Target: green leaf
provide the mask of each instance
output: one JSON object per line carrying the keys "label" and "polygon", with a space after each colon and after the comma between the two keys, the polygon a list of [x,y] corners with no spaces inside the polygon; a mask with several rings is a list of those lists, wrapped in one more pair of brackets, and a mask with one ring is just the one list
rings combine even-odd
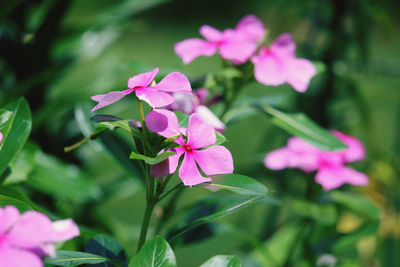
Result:
{"label": "green leaf", "polygon": [[21,151],[17,155],[16,157],[10,164],[11,173],[4,181],[3,185],[8,185],[22,182],[28,180],[29,174],[33,171],[35,163],[35,157],[39,150],[37,146],[29,142],[27,142]]}
{"label": "green leaf", "polygon": [[337,220],[337,212],[335,207],[332,203],[328,204],[316,203],[300,199],[291,199],[287,204],[291,213],[300,215],[307,218],[311,218],[320,223],[328,225],[332,225],[336,224]]}
{"label": "green leaf", "polygon": [[[99,234],[90,239],[86,244],[85,248],[85,252],[94,254],[102,256],[119,263],[120,263],[122,267],[125,260],[125,254],[123,248],[119,242],[113,238],[107,235]],[[98,267],[111,267],[115,266],[113,263],[106,262],[96,265]]]}
{"label": "green leaf", "polygon": [[256,106],[261,110],[273,116],[272,122],[279,127],[285,130],[289,133],[300,138],[314,146],[322,150],[338,150],[345,149],[348,147],[335,137],[332,133],[316,124],[316,123],[302,113],[288,114],[273,108],[269,106]]}
{"label": "green leaf", "polygon": [[[0,129],[3,135],[3,139],[0,144],[0,174],[2,174],[5,170],[9,164],[24,145],[29,135],[31,128],[31,115],[30,110],[28,104],[24,98],[21,98],[16,101],[6,106],[0,110],[0,120],[2,123]],[[3,125],[3,121],[5,122]]]}
{"label": "green leaf", "polygon": [[374,204],[365,197],[359,194],[351,192],[332,191],[328,194],[338,203],[346,207],[361,214],[363,214],[373,220],[379,220],[381,215],[381,209]]}
{"label": "green leaf", "polygon": [[138,254],[129,262],[129,267],[144,267],[142,266],[151,267],[172,267],[176,266],[176,261],[174,253],[167,241],[160,236],[156,236],[146,242],[140,250]]}
{"label": "green leaf", "polygon": [[217,131],[215,131],[216,136],[217,140],[217,142],[213,145],[220,145],[226,142],[227,140],[227,138],[219,132]]}
{"label": "green leaf", "polygon": [[88,253],[72,251],[63,251],[61,250],[56,252],[56,257],[54,258],[47,257],[44,262],[48,264],[51,264],[59,266],[75,266],[83,264],[96,264],[105,262],[110,261],[110,259],[100,256]]}
{"label": "green leaf", "polygon": [[267,194],[268,190],[266,187],[254,179],[247,176],[236,174],[225,174],[221,175],[216,175],[212,176],[212,183],[204,183],[199,185],[206,188],[212,191],[216,191],[222,189],[226,189],[242,195],[263,195]]}
{"label": "green leaf", "polygon": [[184,128],[188,128],[188,124],[189,116],[186,114],[179,111],[174,111],[174,113],[175,113],[177,117],[179,122],[179,126]]}
{"label": "green leaf", "polygon": [[131,152],[130,159],[136,159],[145,161],[147,164],[152,165],[157,164],[163,161],[168,158],[168,157],[177,154],[174,152],[164,152],[157,156],[153,158],[140,154],[133,152]]}
{"label": "green leaf", "polygon": [[30,175],[27,181],[28,184],[39,191],[54,196],[52,197],[68,199],[75,202],[83,202],[89,200],[97,199],[101,194],[100,188],[97,186],[91,183],[90,178],[75,165],[65,163],[55,157],[39,151],[35,158],[35,166],[34,170]]}
{"label": "green leaf", "polygon": [[245,197],[238,199],[219,209],[214,213],[210,215],[199,218],[190,223],[186,226],[180,229],[174,231],[170,238],[167,240],[171,241],[182,235],[187,232],[201,225],[215,220],[232,213],[263,199],[265,196],[256,195],[258,196]]}
{"label": "green leaf", "polygon": [[359,241],[369,236],[375,236],[377,233],[379,229],[379,222],[375,222],[371,223],[365,224],[355,231],[355,232],[341,236],[332,246],[332,250],[336,253],[348,251],[350,249],[355,247],[358,241]]}
{"label": "green leaf", "polygon": [[231,255],[218,255],[211,258],[201,265],[199,266],[202,267],[241,267],[242,265],[239,258],[235,256]]}
{"label": "green leaf", "polygon": [[33,210],[33,209],[30,205],[23,201],[18,199],[2,195],[0,195],[0,207],[4,207],[8,205],[10,205],[14,206],[22,213],[29,210]]}

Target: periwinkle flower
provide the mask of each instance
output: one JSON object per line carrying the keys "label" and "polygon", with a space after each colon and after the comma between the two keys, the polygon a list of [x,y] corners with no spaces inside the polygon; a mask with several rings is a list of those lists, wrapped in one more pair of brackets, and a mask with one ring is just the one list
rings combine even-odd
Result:
{"label": "periwinkle flower", "polygon": [[231,153],[225,147],[218,145],[214,145],[217,141],[214,129],[209,124],[204,122],[198,114],[194,113],[189,117],[188,126],[187,130],[179,127],[179,123],[177,117],[173,112],[166,110],[154,110],[146,116],[146,124],[149,130],[167,138],[174,135],[183,133],[187,136],[186,140],[181,136],[175,141],[179,146],[170,150],[177,153],[166,160],[156,165],[153,165],[151,175],[154,177],[163,177],[169,174],[174,173],[178,165],[180,157],[184,154],[181,166],[179,170],[179,177],[186,186],[191,186],[211,181],[211,179],[202,175],[197,166],[197,164],[205,175],[211,175],[232,173],[234,168]]}
{"label": "periwinkle flower", "polygon": [[358,139],[335,130],[332,130],[333,134],[345,144],[349,147],[340,151],[322,151],[299,138],[293,137],[289,139],[286,147],[277,149],[269,153],[264,159],[264,163],[269,169],[276,170],[280,170],[286,168],[298,168],[306,172],[317,171],[315,182],[320,183],[324,190],[329,190],[337,188],[346,183],[359,186],[365,186],[369,183],[369,179],[365,174],[345,166],[348,163],[361,160],[365,158],[365,150],[363,145]]}
{"label": "periwinkle flower", "polygon": [[151,107],[156,108],[166,106],[172,103],[174,100],[170,93],[179,92],[184,92],[189,93],[192,91],[190,83],[186,76],[178,72],[171,73],[164,77],[159,83],[152,85],[152,83],[159,70],[157,67],[151,72],[143,73],[129,78],[128,83],[128,89],[121,91],[113,91],[106,94],[97,95],[90,98],[99,103],[92,109],[92,112],[98,109],[102,108],[111,104],[134,92],[139,99],[148,103]]}
{"label": "periwinkle flower", "polygon": [[42,258],[46,256],[55,257],[55,249],[54,242],[59,242],[68,240],[79,235],[79,230],[75,223],[70,219],[52,222],[49,218],[40,212],[32,211],[27,211],[21,215],[17,209],[13,206],[7,206],[3,208],[0,207],[0,266],[25,267],[43,267]]}
{"label": "periwinkle flower", "polygon": [[263,24],[255,15],[248,15],[240,20],[235,29],[227,29],[222,32],[210,26],[205,25],[200,28],[200,33],[206,40],[195,38],[191,38],[180,42],[175,45],[175,53],[182,58],[183,61],[186,65],[199,56],[210,56],[216,53],[218,50],[223,59],[231,60],[236,64],[241,64],[245,62],[253,55],[257,48],[257,42],[261,40],[265,33],[265,29]]}
{"label": "periwinkle flower", "polygon": [[316,70],[313,64],[308,59],[296,58],[295,51],[296,53],[296,45],[293,41],[292,36],[288,33],[283,33],[269,46],[271,47],[262,46],[258,54],[252,57],[251,60],[255,67],[254,74],[257,81],[265,85],[277,86],[286,83],[290,84],[297,92],[305,92],[307,89],[311,78],[316,74]]}

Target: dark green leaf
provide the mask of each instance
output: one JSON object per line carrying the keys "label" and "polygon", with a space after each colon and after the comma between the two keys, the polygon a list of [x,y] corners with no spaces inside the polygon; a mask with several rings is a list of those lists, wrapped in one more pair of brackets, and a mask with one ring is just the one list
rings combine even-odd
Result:
{"label": "dark green leaf", "polygon": [[[125,261],[125,254],[123,248],[119,242],[113,238],[109,236],[100,234],[95,236],[88,241],[85,247],[85,252],[86,252],[98,255],[120,263],[122,267],[122,265]],[[114,264],[107,262],[96,264],[95,263],[94,267],[111,267],[115,266]]]}
{"label": "dark green leaf", "polygon": [[24,212],[29,210],[33,210],[33,208],[25,202],[21,200],[14,198],[2,195],[0,195],[0,207],[4,207],[8,205],[11,205],[16,207],[20,212]]}
{"label": "dark green leaf", "polygon": [[211,258],[201,265],[200,267],[241,267],[242,265],[239,258],[235,256],[231,255],[218,255]]}
{"label": "dark green leaf", "polygon": [[175,256],[173,251],[169,245],[166,240],[159,236],[156,236],[146,242],[140,250],[138,254],[129,262],[129,267],[144,267],[142,266],[151,267],[172,267],[176,266]]}
{"label": "dark green leaf", "polygon": [[216,191],[221,189],[225,189],[244,195],[263,195],[267,194],[268,190],[266,187],[254,179],[247,176],[236,174],[225,174],[221,175],[216,175],[212,176],[212,183],[204,183],[200,185],[212,191]]}
{"label": "dark green leaf", "polygon": [[195,220],[186,226],[182,228],[175,231],[168,240],[171,241],[189,231],[205,223],[210,222],[239,210],[252,204],[257,201],[261,200],[265,197],[258,195],[256,196],[246,197],[238,199],[219,209],[214,213],[210,215],[206,216],[200,218]]}
{"label": "dark green leaf", "polygon": [[258,108],[267,113],[273,116],[272,122],[276,125],[287,131],[289,133],[300,138],[314,146],[322,150],[340,150],[348,147],[335,137],[332,133],[316,124],[316,123],[302,113],[288,114],[273,108],[269,106],[258,106]]}
{"label": "dark green leaf", "polygon": [[153,158],[145,156],[145,155],[134,153],[136,152],[132,152],[130,156],[130,159],[136,159],[145,161],[147,164],[152,165],[157,164],[163,161],[169,157],[170,156],[175,155],[175,152],[164,152],[157,156]]}
{"label": "dark green leaf", "polygon": [[366,237],[376,235],[379,228],[379,223],[377,222],[373,222],[375,223],[369,223],[362,226],[354,232],[352,233],[341,236],[333,245],[332,248],[334,252],[341,252],[346,251],[356,246],[357,242],[358,242]]}
{"label": "dark green leaf", "polygon": [[29,106],[24,98],[20,98],[20,99],[6,106],[0,110],[0,120],[1,122],[5,121],[5,123],[0,126],[0,130],[3,135],[3,139],[0,145],[0,175],[4,172],[10,162],[14,159],[16,155],[24,145],[29,135],[31,128],[31,116]]}
{"label": "dark green leaf", "polygon": [[57,257],[53,258],[48,257],[45,259],[45,263],[60,266],[75,266],[83,264],[95,264],[110,261],[110,259],[100,256],[88,253],[72,251],[65,251],[59,250],[61,251],[57,251],[56,256]]}

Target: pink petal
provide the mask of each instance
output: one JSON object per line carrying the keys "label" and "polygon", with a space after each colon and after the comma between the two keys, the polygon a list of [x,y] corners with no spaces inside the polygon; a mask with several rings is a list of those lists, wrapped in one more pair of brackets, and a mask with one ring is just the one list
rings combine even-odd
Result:
{"label": "pink petal", "polygon": [[193,113],[189,118],[187,134],[187,143],[192,149],[196,149],[201,148],[214,144],[217,140],[214,129],[207,123],[197,114]]}
{"label": "pink petal", "polygon": [[19,218],[20,216],[18,209],[13,206],[7,206],[3,208],[0,207],[0,236],[9,230],[12,225],[14,225]]}
{"label": "pink petal", "polygon": [[209,95],[209,91],[207,89],[203,88],[199,89],[198,89],[194,91],[193,92],[194,95],[197,96],[199,104],[202,104],[208,96]]}
{"label": "pink petal", "polygon": [[347,167],[343,167],[342,170],[342,174],[346,181],[346,183],[358,186],[365,186],[369,184],[369,180],[368,176],[363,173]]}
{"label": "pink petal", "polygon": [[175,52],[178,56],[182,58],[184,64],[188,64],[196,58],[200,56],[210,56],[216,53],[217,50],[217,46],[213,43],[211,43],[207,41],[196,38],[190,38],[192,39],[187,39],[178,43],[176,43],[174,48]]}
{"label": "pink petal", "polygon": [[180,92],[191,93],[192,89],[189,81],[187,77],[181,73],[177,72],[172,72],[166,76],[157,84],[153,86],[149,87],[150,88],[154,88],[157,90],[168,92]]}
{"label": "pink petal", "polygon": [[32,211],[28,211],[21,215],[18,221],[11,230],[8,235],[10,243],[16,246],[23,248],[34,248],[40,246],[40,244],[46,242],[48,238],[52,236],[52,223],[50,219],[46,216],[38,212]]}
{"label": "pink petal", "polygon": [[321,185],[325,191],[328,191],[339,187],[345,183],[346,183],[346,179],[342,174],[342,167],[338,167],[336,168],[326,168],[320,169],[317,173],[315,177],[315,181]]}
{"label": "pink petal", "polygon": [[141,88],[137,90],[135,90],[136,95],[140,100],[144,101],[150,105],[153,108],[163,107],[173,103],[174,99],[170,94],[162,92],[156,91],[150,87],[148,88]]}
{"label": "pink petal", "polygon": [[332,129],[332,133],[345,144],[349,147],[341,152],[344,154],[346,162],[350,162],[357,161],[364,159],[366,154],[365,149],[361,141],[354,137],[340,132]]}
{"label": "pink petal", "polygon": [[308,143],[302,139],[297,137],[290,137],[288,141],[288,148],[293,151],[298,152],[304,152],[315,153],[319,153],[319,149]]}
{"label": "pink petal", "polygon": [[272,53],[282,58],[295,58],[296,45],[293,40],[292,35],[288,33],[284,33],[279,36],[278,36],[276,40],[271,44],[270,49]]}
{"label": "pink petal", "polygon": [[101,95],[97,95],[92,97],[91,98],[96,101],[99,102],[91,111],[92,112],[99,109],[109,105],[121,99],[127,95],[122,92],[123,91],[113,91],[106,94]]}
{"label": "pink petal", "polygon": [[155,68],[153,71],[140,74],[134,76],[128,79],[128,88],[142,87],[146,87],[147,86],[153,81],[159,70],[159,68]]}
{"label": "pink petal", "polygon": [[287,60],[285,63],[287,75],[287,83],[291,85],[296,91],[301,92],[305,92],[307,89],[310,81],[312,77],[316,74],[316,70],[313,64],[309,60],[293,58],[294,59]]}
{"label": "pink petal", "polygon": [[264,35],[266,30],[263,23],[260,19],[253,15],[247,15],[240,20],[235,29],[235,31],[239,33],[245,38],[252,40],[256,42],[260,40]]}
{"label": "pink petal", "polygon": [[70,219],[64,219],[66,220],[62,220],[56,221],[52,223],[51,234],[47,239],[46,242],[59,242],[68,240],[73,238],[77,236],[79,236],[80,232],[78,226]]}
{"label": "pink petal", "polygon": [[193,113],[195,106],[199,105],[198,104],[198,100],[197,97],[192,94],[182,93],[177,92],[179,93],[173,93],[174,101],[172,104],[167,107],[168,109],[173,110],[177,110],[182,112],[186,114],[190,114]]}
{"label": "pink petal", "polygon": [[2,246],[0,250],[0,266],[5,267],[43,267],[43,265],[42,261],[35,253],[28,251],[5,246]]}
{"label": "pink petal", "polygon": [[223,132],[225,129],[225,124],[207,107],[203,105],[200,105],[196,108],[195,113],[197,114],[207,123],[213,127],[216,130],[220,132]]}
{"label": "pink petal", "polygon": [[207,175],[224,174],[233,173],[234,168],[232,156],[228,149],[223,146],[213,146],[203,150],[197,150],[193,151],[193,155],[201,170]]}
{"label": "pink petal", "polygon": [[255,42],[235,37],[229,39],[220,45],[219,49],[220,55],[221,53],[222,58],[234,61],[235,64],[241,64],[245,62],[253,55],[257,48],[257,44]]}
{"label": "pink petal", "polygon": [[189,186],[197,185],[198,184],[211,181],[211,179],[202,176],[199,171],[193,156],[191,153],[185,153],[179,172],[179,176],[184,184],[184,185]]}
{"label": "pink petal", "polygon": [[285,147],[284,148],[280,148],[272,151],[266,155],[264,159],[264,163],[266,167],[272,170],[279,170],[284,169],[290,167],[289,164],[289,159],[292,155],[292,152]]}
{"label": "pink petal", "polygon": [[167,158],[167,159],[162,162],[158,164],[152,165],[151,174],[152,177],[164,177],[172,173],[174,173],[178,165],[180,156],[184,153],[183,149],[176,148],[176,149],[169,150],[177,153],[176,154]]}
{"label": "pink petal", "polygon": [[286,79],[286,72],[283,63],[277,58],[272,55],[264,55],[260,53],[259,55],[252,57],[252,61],[255,67],[254,71],[255,79],[259,82],[265,85],[271,85],[275,86],[280,85],[284,83]]}
{"label": "pink petal", "polygon": [[166,138],[171,137],[169,136],[180,134],[180,128],[178,120],[175,114],[169,110],[165,110],[161,109],[159,110],[155,109],[146,115],[145,119],[146,125],[149,130],[162,136]]}
{"label": "pink petal", "polygon": [[3,138],[3,135],[0,131],[0,142],[1,142]]}
{"label": "pink petal", "polygon": [[221,40],[223,36],[222,32],[208,25],[203,25],[200,29],[200,34],[206,39],[210,42],[217,42]]}

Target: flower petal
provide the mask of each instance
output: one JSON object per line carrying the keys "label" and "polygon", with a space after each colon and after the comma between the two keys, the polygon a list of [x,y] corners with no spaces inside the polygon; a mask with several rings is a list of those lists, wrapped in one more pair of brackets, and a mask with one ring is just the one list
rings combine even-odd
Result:
{"label": "flower petal", "polygon": [[282,58],[295,58],[296,45],[293,40],[291,34],[287,33],[283,33],[275,39],[275,41],[271,44],[270,49],[272,52]]}
{"label": "flower petal", "polygon": [[3,208],[0,207],[0,236],[10,229],[10,227],[16,223],[20,216],[18,209],[13,206],[7,206]]}
{"label": "flower petal", "polygon": [[289,164],[289,160],[292,154],[290,150],[285,147],[284,147],[272,151],[268,153],[264,159],[264,163],[266,167],[272,170],[281,170],[290,167]]}
{"label": "flower petal", "polygon": [[52,234],[47,238],[47,242],[59,242],[71,239],[79,235],[80,233],[78,226],[70,219],[67,219],[63,220],[59,220],[52,223]]}
{"label": "flower petal", "polygon": [[179,172],[179,176],[184,184],[184,185],[189,186],[197,185],[198,184],[211,181],[211,179],[202,176],[199,171],[192,153],[185,153]]}
{"label": "flower petal", "polygon": [[3,246],[0,250],[0,266],[4,266],[4,267],[8,266],[13,267],[43,267],[43,265],[42,261],[39,256],[38,256],[34,253],[30,251],[23,250],[10,247]]}
{"label": "flower petal", "polygon": [[167,158],[167,159],[158,164],[152,165],[151,174],[152,177],[164,177],[170,174],[174,173],[178,165],[180,156],[184,153],[184,149],[175,148],[177,149],[172,149],[168,151],[172,151],[177,153],[176,154]]}
{"label": "flower petal", "polygon": [[309,60],[293,58],[289,60],[285,61],[286,70],[287,74],[287,83],[291,85],[296,91],[301,92],[305,92],[307,89],[310,81],[312,77],[316,74],[316,70],[313,64]]}
{"label": "flower petal", "polygon": [[345,183],[346,183],[346,180],[344,176],[343,178],[342,171],[342,167],[338,167],[334,168],[323,168],[318,171],[315,177],[315,181],[321,185],[325,191],[328,191],[339,187]]}
{"label": "flower petal", "polygon": [[149,130],[162,136],[168,138],[173,135],[180,134],[180,128],[178,120],[175,114],[168,110],[159,109],[155,109],[146,115],[145,119],[146,125]]}
{"label": "flower petal", "polygon": [[136,95],[139,99],[144,101],[150,105],[153,108],[163,107],[173,103],[174,99],[170,94],[154,90],[154,89],[150,87],[148,88],[144,87],[146,88],[141,88],[137,90],[135,90]]}
{"label": "flower petal", "polygon": [[241,64],[245,62],[253,55],[257,48],[257,44],[256,43],[252,41],[239,38],[236,35],[235,37],[227,39],[225,42],[220,45],[219,49],[220,55],[221,53],[222,58],[226,59],[231,60],[236,64]]}
{"label": "flower petal", "polygon": [[199,30],[201,35],[210,42],[216,42],[220,41],[223,37],[223,36],[222,32],[208,25],[203,25]]}
{"label": "flower petal", "polygon": [[193,155],[196,161],[201,169],[206,175],[225,174],[232,173],[234,169],[232,156],[229,150],[222,146],[213,146],[203,150],[197,150],[193,151]]}
{"label": "flower petal", "polygon": [[207,123],[197,114],[193,113],[189,118],[187,134],[187,144],[193,148],[191,149],[196,149],[211,145],[216,143],[217,139],[215,134],[215,130]]}
{"label": "flower petal", "polygon": [[190,83],[188,79],[184,74],[177,72],[172,72],[166,76],[157,84],[153,86],[149,87],[150,88],[154,88],[157,90],[168,92],[180,92],[191,93],[192,89]]}
{"label": "flower petal", "polygon": [[278,58],[273,56],[272,54],[264,55],[261,53],[251,58],[255,67],[254,71],[255,79],[259,82],[265,85],[271,85],[275,86],[280,85],[284,83],[286,79],[286,73],[282,62]]}
{"label": "flower petal", "polygon": [[182,58],[184,64],[188,64],[196,58],[200,56],[210,56],[216,53],[218,47],[214,44],[204,40],[196,38],[190,38],[175,44],[174,50],[177,55]]}
{"label": "flower petal", "polygon": [[348,146],[348,148],[342,151],[341,151],[344,155],[346,162],[350,162],[357,161],[364,159],[366,154],[365,149],[362,143],[356,138],[352,136],[348,135],[347,135],[336,130],[332,130],[332,133],[339,139]]}
{"label": "flower petal", "polygon": [[146,87],[147,86],[153,81],[159,70],[159,68],[155,68],[153,71],[140,74],[134,76],[128,79],[128,85],[127,83],[128,88],[142,87]]}
{"label": "flower petal", "polygon": [[99,102],[91,111],[92,112],[99,109],[109,105],[121,99],[127,95],[122,91],[113,91],[106,94],[101,95],[97,95],[92,97],[91,98],[96,101]]}
{"label": "flower petal", "polygon": [[207,123],[213,127],[216,131],[223,132],[225,129],[225,124],[207,107],[203,105],[200,105],[196,108],[195,113],[197,114]]}
{"label": "flower petal", "polygon": [[257,17],[253,15],[247,15],[240,20],[235,29],[236,32],[240,34],[245,38],[252,40],[256,42],[260,40],[264,35],[266,31],[263,22]]}

